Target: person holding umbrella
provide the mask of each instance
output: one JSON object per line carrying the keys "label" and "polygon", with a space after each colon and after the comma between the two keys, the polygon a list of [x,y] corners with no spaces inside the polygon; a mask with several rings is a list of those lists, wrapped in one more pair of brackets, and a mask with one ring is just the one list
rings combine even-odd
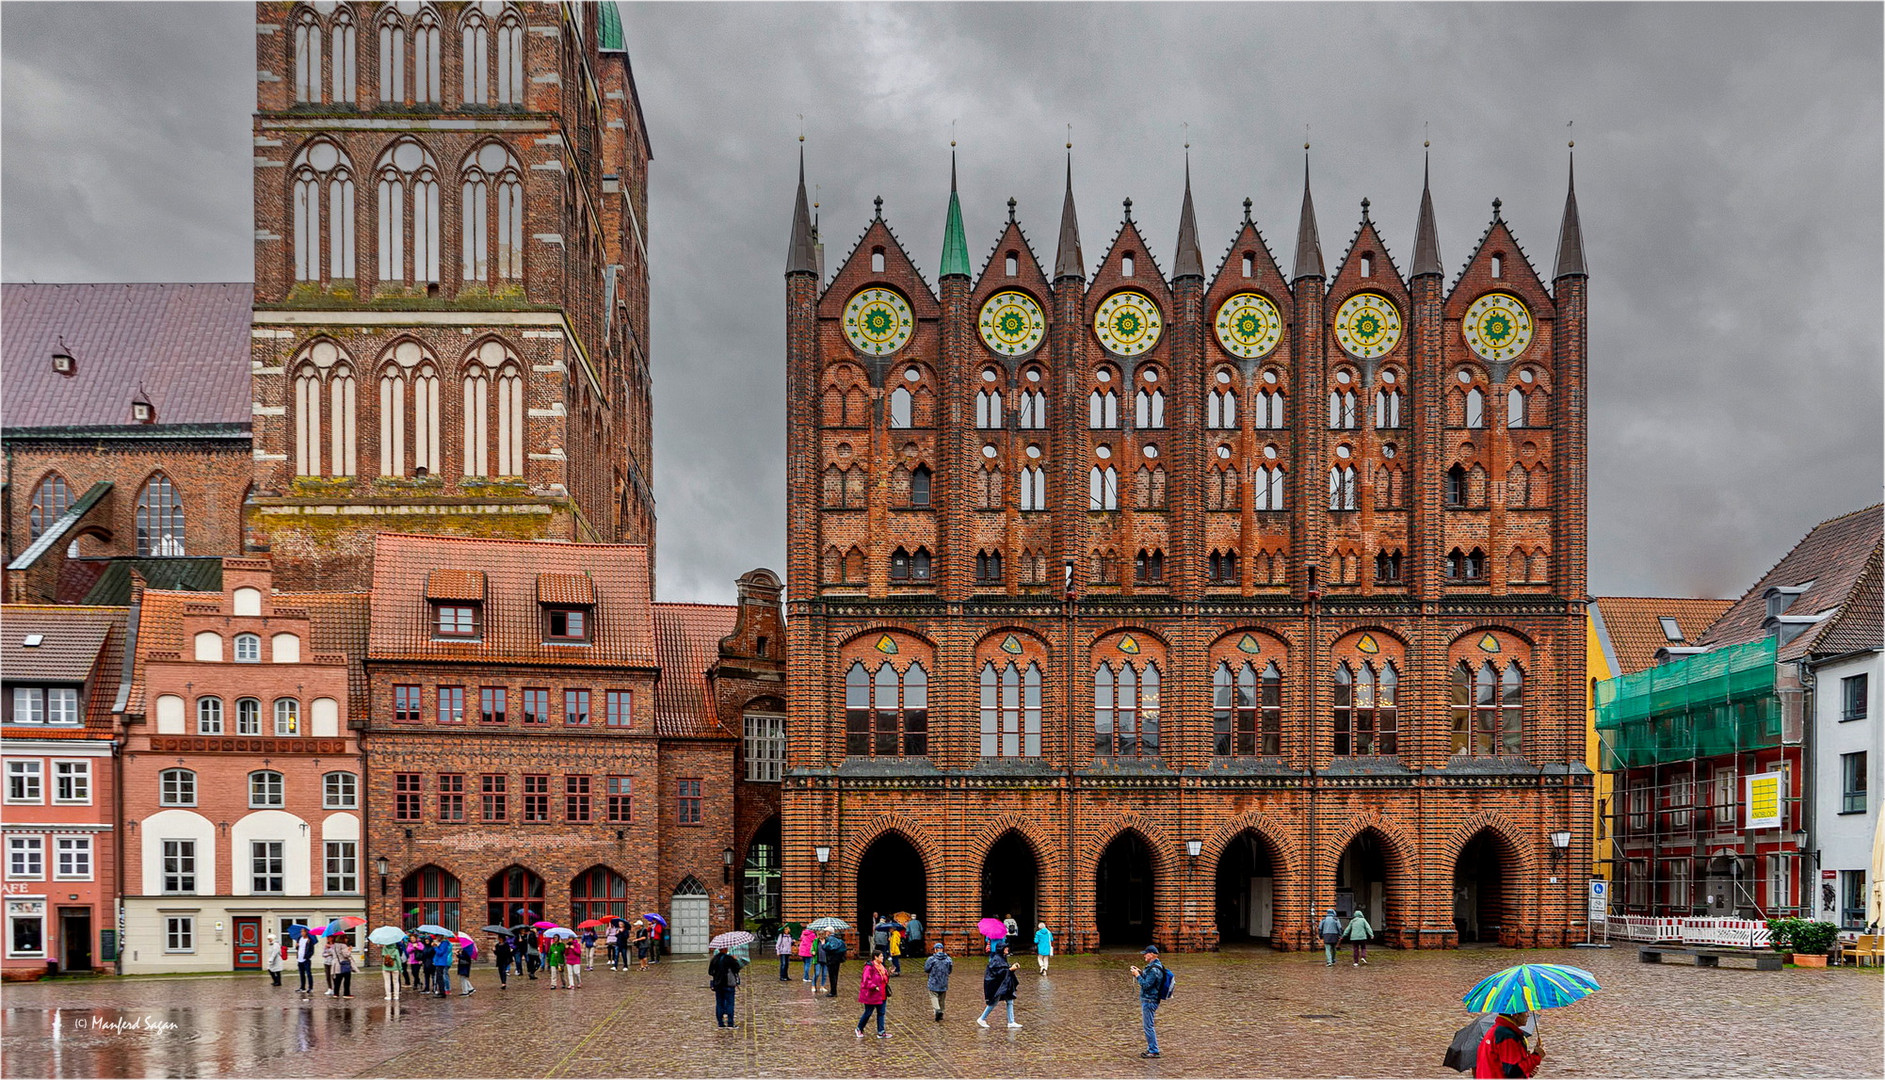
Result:
{"label": "person holding umbrella", "polygon": [[335,954],[334,939],[331,933],[333,926],[325,927],[320,932],[322,944],[321,949],[321,958],[324,971],[324,978],[326,987],[325,996],[335,996],[335,970],[337,963]]}
{"label": "person holding umbrella", "polygon": [[565,940],[565,954],[566,982],[569,989],[579,988],[582,962],[585,954],[585,945],[580,937],[572,936]]}
{"label": "person holding umbrella", "polygon": [[1533,1027],[1533,1015],[1527,1011],[1511,1014],[1499,1014],[1479,1043],[1475,1054],[1473,1072],[1474,1078],[1528,1078],[1534,1075],[1544,1056]]}
{"label": "person holding umbrella", "polygon": [[648,927],[644,920],[638,918],[633,925],[632,940],[640,969],[645,970],[649,961],[649,951],[650,939]]}
{"label": "person holding umbrella", "polygon": [[312,994],[312,979],[311,970],[317,947],[314,935],[304,926],[297,925],[292,929],[301,931],[296,936],[296,958],[299,981],[297,993]]}
{"label": "person holding umbrella", "polygon": [[472,965],[478,955],[475,943],[470,937],[460,937],[457,941],[458,948],[456,957],[459,977],[461,981],[461,995],[468,996],[475,992],[471,979]]}
{"label": "person holding umbrella", "polygon": [[715,1019],[717,1028],[735,1028],[735,1007],[736,991],[739,984],[739,961],[730,955],[726,946],[722,946],[716,949],[709,965],[710,985],[715,997]]}
{"label": "person holding umbrella", "polygon": [[[550,989],[563,988],[559,984],[559,976],[565,974],[566,956],[567,947],[564,938],[560,935],[545,934],[548,942],[547,964],[549,975]],[[567,985],[566,977],[562,984]]]}
{"label": "person holding umbrella", "polygon": [[507,989],[509,970],[515,959],[515,950],[512,936],[507,933],[498,935],[494,950],[494,960],[500,980],[500,989]]}
{"label": "person holding umbrella", "polygon": [[987,1018],[999,1005],[1005,1002],[1007,1009],[1007,1028],[1018,1029],[1022,1026],[1015,1020],[1014,1005],[1018,984],[1018,972],[1010,960],[1009,947],[1004,941],[990,957],[984,974],[983,983],[985,1007],[975,1023],[982,1028],[989,1028]]}
{"label": "person holding umbrella", "polygon": [[1443,1063],[1462,1072],[1470,1067],[1475,1077],[1511,1078],[1533,1076],[1544,1055],[1536,1034],[1536,1011],[1570,1004],[1600,989],[1594,975],[1582,969],[1556,964],[1523,964],[1500,971],[1476,984],[1462,999],[1469,1011],[1495,1015],[1490,1021],[1483,1015],[1456,1033]]}
{"label": "person holding umbrella", "polygon": [[432,956],[432,977],[437,989],[437,996],[443,998],[449,995],[450,976],[454,950],[452,940],[443,934],[436,935]]}
{"label": "person holding umbrella", "polygon": [[383,987],[386,999],[390,1001],[399,1001],[402,975],[404,967],[404,950],[400,947],[406,936],[404,932],[392,926],[383,926],[372,931],[368,936],[368,942],[379,947]]}
{"label": "person holding umbrella", "polygon": [[334,994],[345,999],[352,999],[351,988],[351,980],[354,967],[352,946],[343,937],[336,935],[333,944],[333,953],[335,961]]}
{"label": "person holding umbrella", "polygon": [[821,965],[828,988],[828,996],[833,997],[837,996],[837,988],[842,965],[846,957],[848,949],[842,935],[842,931],[834,928],[830,930],[821,944],[823,960]]}

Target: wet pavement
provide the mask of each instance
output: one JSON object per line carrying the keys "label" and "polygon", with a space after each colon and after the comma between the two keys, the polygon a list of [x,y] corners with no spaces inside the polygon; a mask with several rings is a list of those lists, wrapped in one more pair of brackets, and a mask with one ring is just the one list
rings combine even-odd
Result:
{"label": "wet pavement", "polygon": [[357,977],[356,999],[303,998],[260,975],[60,981],[6,987],[0,1065],[5,1076],[390,1076],[845,1076],[1175,1077],[1180,1076],[1436,1076],[1452,1032],[1468,1020],[1459,996],[1481,976],[1518,961],[1564,962],[1591,969],[1606,989],[1582,1002],[1543,1014],[1544,1076],[1878,1076],[1885,1056],[1885,980],[1878,969],[1761,971],[1640,964],[1632,947],[1601,951],[1374,952],[1368,967],[1325,967],[1320,954],[1253,952],[1171,956],[1177,993],[1160,1011],[1161,1060],[1143,1061],[1131,955],[1056,957],[1044,979],[1023,956],[1017,1030],[979,1028],[981,958],[959,958],[944,1023],[933,1023],[921,974],[912,963],[893,984],[888,1040],[854,1038],[858,963],[846,964],[839,998],[813,997],[805,982],[777,982],[777,963],[761,957],[746,971],[736,1030],[715,1029],[704,963],[683,961],[640,972],[589,971],[577,991],[551,991],[544,979],[499,989],[490,964],[479,966],[474,996],[384,1003],[378,977]]}

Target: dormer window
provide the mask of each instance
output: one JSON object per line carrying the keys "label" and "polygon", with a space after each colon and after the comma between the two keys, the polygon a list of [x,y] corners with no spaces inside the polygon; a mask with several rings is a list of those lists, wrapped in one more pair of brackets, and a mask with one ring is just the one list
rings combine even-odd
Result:
{"label": "dormer window", "polygon": [[51,355],[52,365],[55,372],[65,376],[75,375],[76,369],[75,358],[62,347]]}
{"label": "dormer window", "polygon": [[538,574],[537,599],[542,609],[543,642],[553,644],[586,644],[590,642],[592,631],[592,611],[595,601],[592,579],[587,574],[565,573]]}
{"label": "dormer window", "polygon": [[132,419],[135,424],[149,424],[154,423],[155,415],[154,408],[150,402],[143,400],[134,400],[132,404]]}
{"label": "dormer window", "polygon": [[1773,618],[1785,612],[1798,597],[1813,586],[1812,580],[1795,585],[1789,586],[1778,586],[1768,589],[1765,596],[1766,606],[1766,617]]}
{"label": "dormer window", "polygon": [[1675,618],[1668,616],[1659,616],[1659,623],[1667,641],[1679,644],[1684,640],[1684,636]]}
{"label": "dormer window", "polygon": [[587,610],[580,608],[566,608],[554,607],[545,609],[545,628],[544,641],[552,643],[581,644],[588,642],[590,623]]}
{"label": "dormer window", "polygon": [[479,637],[479,617],[481,605],[466,603],[434,603],[434,618],[435,636],[443,638],[474,640]]}
{"label": "dormer window", "polygon": [[483,599],[485,594],[485,580],[483,572],[440,568],[431,571],[428,577],[426,595],[430,604],[431,621],[436,639],[475,641],[481,637]]}

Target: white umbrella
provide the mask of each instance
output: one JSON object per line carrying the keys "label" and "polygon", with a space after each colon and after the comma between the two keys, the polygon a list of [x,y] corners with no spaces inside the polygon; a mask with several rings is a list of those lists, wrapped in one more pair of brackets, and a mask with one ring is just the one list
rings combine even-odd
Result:
{"label": "white umbrella", "polygon": [[1875,831],[1870,870],[1870,884],[1867,900],[1867,925],[1876,927],[1885,917],[1885,814],[1881,814]]}

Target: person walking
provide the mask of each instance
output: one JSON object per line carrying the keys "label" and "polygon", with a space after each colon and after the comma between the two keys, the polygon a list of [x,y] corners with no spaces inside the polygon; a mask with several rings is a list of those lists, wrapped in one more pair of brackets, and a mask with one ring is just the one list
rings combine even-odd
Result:
{"label": "person walking", "polygon": [[449,995],[451,965],[453,960],[453,943],[445,937],[435,935],[436,942],[432,951],[432,979],[437,991],[437,996],[443,998]]}
{"label": "person walking", "polygon": [[1034,938],[1039,974],[1044,975],[1048,972],[1050,959],[1053,954],[1053,937],[1045,922],[1038,923]]}
{"label": "person walking", "polygon": [[1015,1030],[1022,1026],[1015,1020],[1014,1005],[1018,984],[1018,973],[1010,958],[1010,948],[1004,943],[990,958],[983,979],[985,1007],[976,1022],[979,1027],[988,1028],[987,1018],[999,1005],[1005,1002],[1007,1011],[1007,1027]]}
{"label": "person walking", "polygon": [[1529,1011],[1511,1014],[1500,1014],[1480,1042],[1476,1054],[1473,1074],[1474,1078],[1528,1078],[1533,1076],[1542,1060],[1543,1052],[1530,1022],[1534,1016]]}
{"label": "person walking", "polygon": [[913,913],[907,924],[907,941],[912,945],[921,945],[923,938],[923,925],[920,918],[920,914]]}
{"label": "person walking", "polygon": [[799,934],[797,945],[797,954],[802,961],[802,982],[812,982],[816,948],[822,936],[822,932],[815,932],[808,924]]}
{"label": "person walking", "polygon": [[715,996],[715,1019],[717,1028],[735,1028],[735,1013],[736,991],[740,981],[738,960],[730,955],[725,947],[716,951],[709,964],[710,985]]}
{"label": "person walking", "polygon": [[494,950],[494,960],[500,980],[500,989],[507,989],[510,969],[515,959],[515,948],[509,935],[499,935]]}
{"label": "person walking", "polygon": [[536,948],[536,933],[533,927],[523,927],[514,943],[514,966],[516,974],[534,979],[536,972],[536,965],[532,957],[528,955]]}
{"label": "person walking", "polygon": [[566,939],[565,950],[566,985],[569,990],[580,987],[582,963],[586,954],[585,944],[578,938]]}
{"label": "person walking", "polygon": [[428,980],[425,973],[427,969],[425,947],[422,939],[415,935],[402,944],[409,985],[419,994],[425,994]]}
{"label": "person walking", "polygon": [[1155,945],[1148,945],[1143,952],[1145,967],[1132,966],[1130,970],[1138,984],[1142,1015],[1143,1032],[1147,1043],[1147,1050],[1141,1054],[1141,1058],[1157,1058],[1161,1056],[1157,1041],[1155,1026],[1156,1011],[1164,998],[1166,971],[1160,959],[1159,951]]}
{"label": "person walking", "polygon": [[1326,966],[1334,966],[1342,928],[1341,923],[1335,909],[1331,908],[1321,921],[1318,933],[1325,947]]}
{"label": "person walking", "polygon": [[902,931],[893,928],[888,935],[888,952],[891,964],[891,973],[893,977],[901,977],[900,960],[902,953]]}
{"label": "person walking", "polygon": [[296,938],[296,957],[298,976],[298,993],[312,994],[312,965],[316,952],[315,938],[311,934],[304,932]]}
{"label": "person walking", "polygon": [[402,977],[404,966],[403,949],[396,943],[380,946],[381,969],[384,994],[387,1000],[397,1002],[401,999]]}
{"label": "person walking", "polygon": [[472,965],[476,958],[477,952],[475,943],[466,940],[457,950],[457,966],[461,984],[461,995],[468,996],[475,992],[471,979]]}
{"label": "person walking", "polygon": [[1019,925],[1012,914],[1009,914],[1004,917],[1005,935],[1005,939],[1012,940],[1018,937],[1019,929]]}
{"label": "person walking", "polygon": [[[565,940],[560,935],[551,939],[548,947],[547,964],[550,988],[555,989],[564,987],[559,984],[559,979],[565,974],[566,954]],[[567,983],[567,979],[562,979],[563,984]]]}
{"label": "person walking", "polygon": [[533,929],[525,931],[525,948],[524,965],[529,980],[535,981],[544,964],[544,957],[541,945],[541,936]]}
{"label": "person walking", "polygon": [[267,937],[264,949],[265,955],[264,965],[271,977],[273,986],[278,987],[282,985],[281,974],[283,962],[284,947],[278,944],[275,938],[272,934]]}
{"label": "person walking", "polygon": [[834,929],[830,931],[824,943],[824,976],[830,997],[836,997],[841,968],[847,954],[848,949],[841,932]]}
{"label": "person walking", "polygon": [[856,1027],[856,1037],[860,1039],[864,1037],[866,1023],[874,1011],[876,1015],[876,1037],[883,1040],[889,1037],[885,1029],[887,999],[889,995],[888,974],[881,952],[870,959],[862,973],[858,1000],[865,1006]]}
{"label": "person walking", "polygon": [[870,930],[873,954],[888,956],[890,927],[887,922],[883,921],[884,917],[873,912]]}
{"label": "person walking", "polygon": [[354,968],[352,946],[344,939],[337,939],[333,945],[333,954],[335,962],[334,991],[335,996],[350,1000],[353,996],[351,992],[351,981]]}
{"label": "person walking", "polygon": [[1353,966],[1360,966],[1367,963],[1366,953],[1367,945],[1373,934],[1373,929],[1359,908],[1354,913],[1344,933],[1351,947]]}
{"label": "person walking", "polygon": [[779,981],[790,981],[790,967],[797,948],[797,939],[792,935],[788,926],[782,926],[774,944],[779,963]]}
{"label": "person walking", "polygon": [[334,974],[336,965],[334,939],[323,934],[321,953],[321,958],[324,971],[324,979],[326,987],[325,996],[335,996]]}
{"label": "person walking", "polygon": [[924,968],[927,978],[927,987],[936,1023],[942,1021],[949,981],[953,968],[953,959],[947,954],[944,942],[939,939],[935,944],[931,956],[925,961]]}

